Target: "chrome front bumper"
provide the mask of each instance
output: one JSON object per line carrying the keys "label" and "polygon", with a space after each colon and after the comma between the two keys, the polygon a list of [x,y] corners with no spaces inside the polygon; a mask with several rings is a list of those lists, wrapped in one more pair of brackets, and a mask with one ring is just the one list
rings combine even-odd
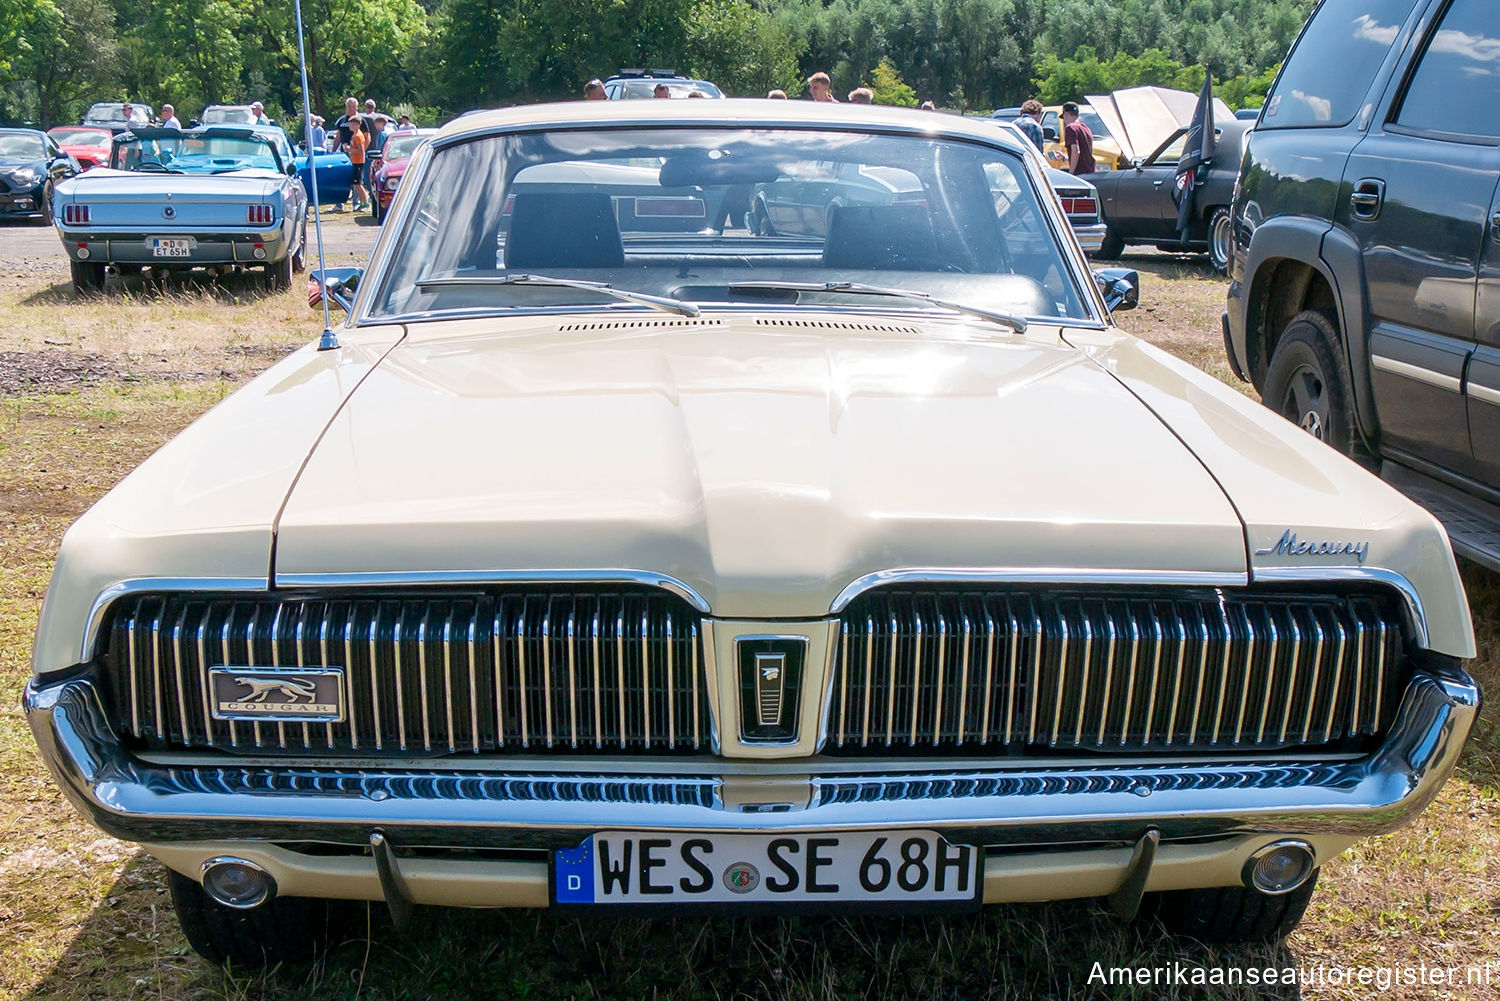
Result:
{"label": "chrome front bumper", "polygon": [[799,832],[916,827],[941,830],[952,839],[990,846],[1063,845],[1133,840],[1153,826],[1165,841],[1265,832],[1356,837],[1393,831],[1425,807],[1454,768],[1481,703],[1478,687],[1461,669],[1445,665],[1413,675],[1387,740],[1373,755],[1301,761],[1257,759],[1197,761],[922,761],[898,762],[817,758],[774,762],[695,758],[620,759],[542,758],[343,761],[214,757],[142,759],[122,747],[109,727],[93,682],[83,675],[26,688],[22,702],[43,756],[70,800],[101,829],[123,839],[155,843],[227,840],[366,845],[375,830],[406,847],[547,848],[573,845],[590,832],[606,829]]}

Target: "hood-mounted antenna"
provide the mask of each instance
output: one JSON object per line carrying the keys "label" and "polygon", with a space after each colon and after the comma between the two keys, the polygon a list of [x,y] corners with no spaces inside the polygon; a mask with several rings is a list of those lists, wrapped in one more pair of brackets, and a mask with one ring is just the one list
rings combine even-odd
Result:
{"label": "hood-mounted antenna", "polygon": [[294,5],[298,40],[300,77],[304,108],[304,143],[307,152],[318,259],[318,281],[323,287],[320,297],[325,325],[318,344],[318,351],[327,351],[339,348],[340,344],[332,329],[326,282],[326,268],[321,224],[320,201],[316,165],[316,153],[313,142],[311,105],[306,64],[303,21],[300,0],[294,0]]}

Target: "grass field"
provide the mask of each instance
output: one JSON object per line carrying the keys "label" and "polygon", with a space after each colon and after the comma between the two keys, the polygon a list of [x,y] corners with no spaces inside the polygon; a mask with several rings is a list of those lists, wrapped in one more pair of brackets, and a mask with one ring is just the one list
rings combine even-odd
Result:
{"label": "grass field", "polygon": [[[1492,986],[1399,985],[1379,996],[1494,998],[1500,990],[1500,715],[1490,704],[1454,778],[1419,821],[1393,835],[1370,840],[1326,866],[1307,918],[1282,948],[1225,950],[1169,939],[1150,922],[1122,927],[1095,901],[988,909],[981,916],[946,919],[728,919],[593,923],[545,912],[420,911],[413,925],[398,934],[379,907],[356,911],[339,946],[321,964],[248,977],[227,975],[192,955],[176,927],[158,863],[86,825],[58,793],[38,758],[18,705],[39,605],[60,537],[70,522],[139,461],[246,378],[319,330],[320,319],[306,310],[301,289],[268,297],[248,286],[151,288],[140,284],[81,305],[66,290],[60,261],[10,271],[0,282],[0,845],[0,999],[440,998],[779,999],[896,999],[1272,997],[1365,998],[1375,987],[1328,983],[1278,988],[1109,987],[1089,980],[1094,967],[1184,964],[1186,968],[1293,966],[1323,971],[1396,965],[1491,966]],[[1125,327],[1228,381],[1218,328],[1224,285],[1197,262],[1153,255],[1128,261],[1144,272],[1143,309],[1120,316]],[[1500,685],[1500,576],[1465,566],[1481,654],[1471,668],[1488,692]]]}

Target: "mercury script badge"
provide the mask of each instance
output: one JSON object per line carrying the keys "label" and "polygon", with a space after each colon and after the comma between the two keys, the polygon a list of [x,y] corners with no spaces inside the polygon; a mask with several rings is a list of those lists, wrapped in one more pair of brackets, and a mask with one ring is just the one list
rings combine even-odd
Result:
{"label": "mercury script badge", "polygon": [[291,669],[228,665],[211,669],[210,679],[214,703],[213,716],[218,719],[281,722],[334,722],[344,720],[343,673],[341,668]]}
{"label": "mercury script badge", "polygon": [[1300,540],[1295,532],[1288,529],[1282,535],[1276,544],[1256,551],[1257,556],[1272,555],[1353,555],[1361,565],[1365,562],[1370,545],[1369,540],[1355,541],[1312,541]]}

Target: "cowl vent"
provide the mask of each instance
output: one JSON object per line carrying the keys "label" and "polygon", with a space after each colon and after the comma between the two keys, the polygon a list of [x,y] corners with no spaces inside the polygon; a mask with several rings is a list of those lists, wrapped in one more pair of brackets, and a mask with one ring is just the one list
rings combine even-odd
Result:
{"label": "cowl vent", "polygon": [[642,329],[687,328],[721,328],[726,325],[720,320],[685,319],[657,319],[625,321],[613,320],[559,325],[559,332],[588,332]]}
{"label": "cowl vent", "polygon": [[780,329],[815,330],[848,330],[871,333],[884,333],[917,336],[921,333],[918,329],[910,326],[891,324],[828,320],[801,320],[756,318],[755,325],[759,327],[772,327]]}

